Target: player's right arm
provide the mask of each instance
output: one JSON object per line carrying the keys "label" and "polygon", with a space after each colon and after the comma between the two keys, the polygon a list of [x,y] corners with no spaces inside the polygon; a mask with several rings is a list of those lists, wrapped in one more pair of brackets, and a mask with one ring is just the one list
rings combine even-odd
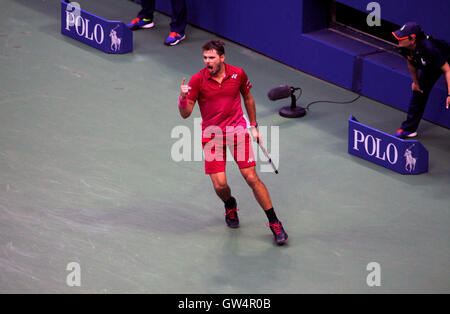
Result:
{"label": "player's right arm", "polygon": [[195,106],[195,101],[190,99],[187,97],[191,88],[190,86],[185,83],[186,79],[184,78],[180,87],[179,109],[181,117],[184,119],[188,118],[191,114],[193,110],[194,104]]}
{"label": "player's right arm", "polygon": [[408,69],[409,69],[413,82],[411,86],[412,91],[417,91],[421,93],[423,93],[423,91],[421,89],[419,82],[418,71],[414,65],[408,60],[407,61]]}

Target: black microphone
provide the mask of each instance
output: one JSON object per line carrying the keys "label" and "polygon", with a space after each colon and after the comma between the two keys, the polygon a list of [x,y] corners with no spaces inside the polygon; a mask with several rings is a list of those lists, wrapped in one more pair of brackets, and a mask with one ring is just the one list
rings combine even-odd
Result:
{"label": "black microphone", "polygon": [[[291,105],[281,108],[279,112],[281,116],[288,118],[297,118],[306,115],[306,111],[305,108],[296,105],[297,98],[301,96],[301,88],[296,88],[285,85],[281,86],[271,89],[268,93],[268,98],[273,101],[286,98],[291,98]],[[294,94],[296,90],[300,90],[300,95],[297,97]]]}
{"label": "black microphone", "polygon": [[292,88],[286,85],[282,86],[281,86],[271,89],[268,93],[268,98],[273,101],[290,97],[292,93]]}

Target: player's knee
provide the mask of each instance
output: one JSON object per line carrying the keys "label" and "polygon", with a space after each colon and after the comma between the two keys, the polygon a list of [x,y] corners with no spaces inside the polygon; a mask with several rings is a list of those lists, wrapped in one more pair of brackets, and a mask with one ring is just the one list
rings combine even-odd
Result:
{"label": "player's knee", "polygon": [[259,184],[260,180],[256,173],[252,173],[245,176],[245,179],[248,185],[253,188]]}
{"label": "player's knee", "polygon": [[226,182],[222,182],[218,181],[220,182],[214,182],[214,188],[217,193],[220,193],[226,191],[228,188],[228,184]]}

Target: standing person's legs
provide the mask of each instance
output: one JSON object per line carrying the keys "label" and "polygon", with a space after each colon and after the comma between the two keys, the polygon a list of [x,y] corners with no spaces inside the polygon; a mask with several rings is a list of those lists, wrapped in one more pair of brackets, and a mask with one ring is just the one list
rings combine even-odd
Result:
{"label": "standing person's legs", "polygon": [[437,71],[424,71],[420,74],[419,81],[419,85],[423,92],[423,93],[414,90],[410,102],[407,115],[407,119],[402,123],[401,130],[405,131],[409,133],[413,133],[417,130],[424,113],[429,96],[430,93],[434,85],[442,73],[443,72]]}
{"label": "standing person's legs", "polygon": [[152,28],[154,25],[153,19],[155,7],[155,0],[141,0],[141,4],[142,8],[139,12],[136,18],[131,21],[131,22],[127,24],[127,26],[130,30],[147,29]]}
{"label": "standing person's legs", "polygon": [[185,34],[185,31],[187,23],[187,19],[186,0],[171,0],[172,8],[172,17],[170,26],[171,30],[171,32],[174,32],[180,34]]}
{"label": "standing person's legs", "polygon": [[141,4],[142,8],[140,11],[137,16],[138,18],[142,19],[146,18],[147,19],[153,19],[153,17],[155,9],[155,0],[141,0]]}
{"label": "standing person's legs", "polygon": [[186,38],[185,30],[187,23],[187,19],[186,0],[171,0],[172,8],[172,17],[170,26],[171,30],[169,35],[164,42],[165,45],[172,46],[176,45]]}

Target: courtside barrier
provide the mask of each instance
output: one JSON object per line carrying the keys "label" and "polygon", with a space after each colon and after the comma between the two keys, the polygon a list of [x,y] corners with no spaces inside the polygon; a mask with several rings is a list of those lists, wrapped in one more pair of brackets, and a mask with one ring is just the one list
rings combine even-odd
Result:
{"label": "courtside barrier", "polygon": [[351,154],[387,168],[396,172],[407,175],[416,174],[420,174],[428,171],[428,150],[417,140],[403,140],[386,133],[362,124],[352,115],[349,120],[348,135],[348,152]]}
{"label": "courtside barrier", "polygon": [[63,0],[61,0],[61,33],[74,39],[107,53],[114,54],[122,54],[132,52],[133,48],[133,37],[132,33],[122,21],[109,21],[84,10],[79,7],[77,2],[67,3]]}

